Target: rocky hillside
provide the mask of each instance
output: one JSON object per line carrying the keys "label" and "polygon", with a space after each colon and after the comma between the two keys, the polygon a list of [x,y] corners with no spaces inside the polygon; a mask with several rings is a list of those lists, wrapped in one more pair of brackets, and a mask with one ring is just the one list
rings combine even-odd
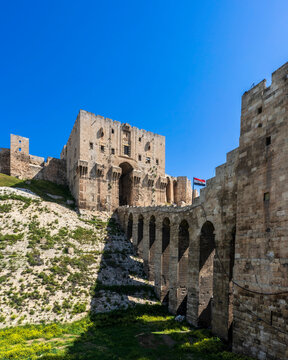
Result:
{"label": "rocky hillside", "polygon": [[[144,277],[142,262],[134,254],[132,245],[125,237],[112,215],[107,213],[84,212],[78,213],[69,207],[74,205],[69,195],[67,199],[50,188],[45,193],[45,184],[26,182],[19,183],[15,180],[12,187],[0,186],[0,326],[4,327],[17,324],[59,321],[71,321],[84,316],[88,311],[97,312],[105,312],[113,309],[124,308],[136,303],[154,303],[153,290]],[[31,193],[31,185],[41,196]],[[3,184],[7,184],[8,176]]]}

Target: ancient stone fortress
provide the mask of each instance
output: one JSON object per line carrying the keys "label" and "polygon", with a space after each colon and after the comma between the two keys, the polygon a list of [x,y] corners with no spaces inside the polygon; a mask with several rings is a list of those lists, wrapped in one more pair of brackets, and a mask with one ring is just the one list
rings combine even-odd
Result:
{"label": "ancient stone fortress", "polygon": [[173,178],[165,174],[165,141],[164,137],[80,110],[67,144],[62,151],[60,160],[51,158],[47,160],[29,155],[29,140],[11,134],[11,148],[0,150],[0,172],[24,178],[41,178],[68,184],[80,207],[110,210],[117,209],[120,222],[142,257],[150,280],[154,281],[156,291],[161,300],[167,303],[171,312],[185,314],[188,320],[196,326],[210,327],[216,335],[230,342],[234,351],[263,359],[288,360],[288,135],[288,62],[272,74],[272,82],[268,88],[264,80],[242,96],[240,146],[228,154],[226,163],[216,168],[215,178],[207,180],[207,185],[191,205],[191,184],[186,177]]}
{"label": "ancient stone fortress", "polygon": [[183,205],[192,203],[192,195],[191,182],[187,177],[181,176],[176,178],[165,174],[165,137],[113,120],[81,110],[78,115],[68,141],[61,153],[61,159],[49,158],[45,161],[43,157],[29,155],[29,139],[11,134],[11,144],[10,149],[0,149],[0,172],[23,179],[43,179],[69,186],[79,208],[111,211],[122,205],[147,206],[151,205],[170,204]]}
{"label": "ancient stone fortress", "polygon": [[119,207],[117,211],[123,227],[143,258],[150,280],[155,282],[155,289],[162,301],[167,303],[172,313],[185,314],[190,322],[196,326],[211,327],[214,334],[230,342],[234,351],[261,359],[288,360],[288,139],[288,62],[272,74],[272,84],[267,88],[265,79],[242,96],[241,129],[239,147],[227,154],[227,162],[217,168],[215,177],[207,181],[207,185],[192,205],[186,207],[162,206],[136,207]]}
{"label": "ancient stone fortress", "polygon": [[27,138],[11,134],[10,137],[10,149],[4,148],[0,148],[0,172],[9,175],[17,177],[21,179],[42,179],[51,181],[62,185],[66,184],[66,168],[65,161],[50,157],[46,160],[42,157],[31,155],[29,153],[29,139]]}
{"label": "ancient stone fortress", "polygon": [[81,110],[78,115],[68,141],[61,153],[61,157],[67,164],[67,179],[70,189],[80,208],[85,208],[103,210],[113,210],[122,205],[146,206],[173,203],[179,205],[192,203],[192,195],[191,182],[185,177],[174,178],[165,174],[165,137],[133,127],[128,124],[116,121]]}

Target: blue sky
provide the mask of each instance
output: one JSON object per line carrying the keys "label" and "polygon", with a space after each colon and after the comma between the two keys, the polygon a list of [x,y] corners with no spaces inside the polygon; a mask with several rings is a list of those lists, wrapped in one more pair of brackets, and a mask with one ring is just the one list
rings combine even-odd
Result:
{"label": "blue sky", "polygon": [[270,82],[271,73],[288,60],[288,0],[231,0],[197,1],[191,0],[101,1],[45,0],[39,1],[0,1],[0,38],[1,42],[0,71],[0,95],[1,117],[0,147],[9,147],[9,133],[30,137],[30,154],[59,157],[62,147],[66,143],[79,109],[82,109],[161,134],[166,136],[166,171],[169,175],[208,178],[213,176],[215,167],[225,161],[227,152],[238,146],[240,123],[241,95],[254,84],[265,78]]}

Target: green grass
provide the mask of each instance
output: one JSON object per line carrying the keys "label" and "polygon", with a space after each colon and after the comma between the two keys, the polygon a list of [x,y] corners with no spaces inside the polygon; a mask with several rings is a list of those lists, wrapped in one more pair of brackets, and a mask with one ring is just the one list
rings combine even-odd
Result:
{"label": "green grass", "polygon": [[213,337],[207,330],[196,330],[187,324],[176,322],[163,306],[157,305],[151,306],[139,305],[134,308],[103,314],[98,314],[93,317],[87,317],[81,320],[69,324],[31,325],[0,330],[0,359],[5,360],[21,359],[32,360],[42,359],[47,360],[85,360],[109,360],[113,359],[142,360],[170,360],[174,359],[215,360],[248,360],[248,358],[233,354],[227,351],[224,344],[217,338]]}
{"label": "green grass", "polygon": [[[74,200],[67,186],[58,185],[49,181],[43,180],[21,180],[14,177],[10,176],[0,173],[0,187],[6,186],[9,187],[14,187],[26,189],[31,191],[42,198],[43,200],[47,201],[56,202],[60,204],[66,204],[66,200]],[[63,199],[54,199],[50,197],[47,193],[52,195],[61,196]]]}
{"label": "green grass", "polygon": [[22,180],[20,180],[17,178],[0,173],[0,187],[6,186],[9,187],[14,186],[22,182]]}

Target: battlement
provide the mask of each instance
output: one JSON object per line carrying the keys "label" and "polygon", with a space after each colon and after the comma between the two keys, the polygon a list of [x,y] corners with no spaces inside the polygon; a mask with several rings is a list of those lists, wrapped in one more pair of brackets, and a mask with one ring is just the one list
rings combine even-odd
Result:
{"label": "battlement", "polygon": [[287,104],[288,74],[288,62],[272,73],[272,81],[269,87],[266,86],[266,80],[261,81],[251,89],[243,94],[242,98],[241,117],[241,123],[240,146],[245,146],[252,142],[251,141],[266,135],[269,128],[271,128],[275,125],[279,124],[284,121],[285,108]]}
{"label": "battlement", "polygon": [[272,73],[271,78],[272,80],[270,86],[266,86],[267,81],[268,80],[264,79],[260,82],[252,87],[243,94],[242,99],[242,104],[247,105],[245,104],[249,104],[250,101],[253,101],[255,96],[259,95],[261,96],[266,95],[262,92],[268,92],[272,90],[273,91],[279,87],[283,86],[283,85],[286,81],[288,77],[288,62],[282,65],[282,66]]}
{"label": "battlement", "polygon": [[96,118],[97,120],[106,122],[109,125],[115,127],[122,127],[124,126],[129,127],[130,131],[137,131],[149,136],[154,137],[161,137],[165,138],[165,136],[143,129],[133,126],[125,122],[120,122],[107,117],[84,110],[81,109],[79,112],[81,118],[81,115],[89,115],[91,118],[91,126],[98,123],[95,122]]}

